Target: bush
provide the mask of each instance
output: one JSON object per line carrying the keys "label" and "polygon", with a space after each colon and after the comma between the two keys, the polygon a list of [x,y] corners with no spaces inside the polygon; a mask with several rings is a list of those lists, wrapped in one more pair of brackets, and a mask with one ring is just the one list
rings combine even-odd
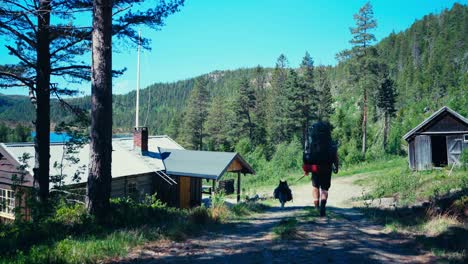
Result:
{"label": "bush", "polygon": [[87,214],[85,206],[82,204],[67,205],[63,200],[57,208],[53,217],[53,221],[56,222],[61,223],[65,225],[70,227],[78,225],[82,225],[87,222],[91,222],[90,216]]}
{"label": "bush", "polygon": [[460,160],[465,171],[466,169],[467,171],[468,165],[468,148],[465,148],[462,153],[461,158],[460,156]]}
{"label": "bush", "polygon": [[221,223],[226,221],[229,215],[229,211],[224,201],[225,197],[223,192],[215,193],[212,197],[212,202],[210,210],[210,216],[212,220],[212,221],[216,222]]}
{"label": "bush", "polygon": [[206,207],[204,206],[200,206],[191,210],[189,215],[189,219],[191,223],[198,225],[204,225],[209,223],[211,219],[210,218],[210,214]]}

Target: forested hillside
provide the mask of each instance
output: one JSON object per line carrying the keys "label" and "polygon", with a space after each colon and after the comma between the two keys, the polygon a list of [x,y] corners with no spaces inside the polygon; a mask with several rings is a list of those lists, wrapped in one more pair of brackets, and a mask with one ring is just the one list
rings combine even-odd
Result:
{"label": "forested hillside", "polygon": [[[257,154],[270,158],[278,144],[292,144],[298,147],[303,137],[303,125],[319,119],[330,120],[334,128],[334,135],[340,144],[340,155],[345,162],[351,163],[379,156],[385,153],[400,154],[404,149],[402,135],[441,106],[446,105],[468,117],[468,7],[457,3],[450,9],[438,14],[427,15],[403,32],[393,33],[378,42],[372,43],[372,38],[367,39],[372,46],[365,50],[361,49],[359,41],[353,40],[353,48],[338,54],[339,62],[335,67],[313,65],[313,51],[305,55],[301,65],[289,65],[285,54],[280,56],[274,69],[257,68],[228,71],[216,71],[200,77],[172,83],[152,85],[141,91],[140,108],[141,123],[149,127],[152,134],[167,133],[189,148],[232,150],[253,151],[258,147]],[[27,97],[0,95],[0,120],[31,122],[34,112]],[[114,95],[114,131],[119,132],[129,132],[134,124],[135,91],[125,95]],[[58,107],[52,107],[52,121],[58,122],[71,116]],[[89,109],[89,96],[70,100],[71,104]]]}

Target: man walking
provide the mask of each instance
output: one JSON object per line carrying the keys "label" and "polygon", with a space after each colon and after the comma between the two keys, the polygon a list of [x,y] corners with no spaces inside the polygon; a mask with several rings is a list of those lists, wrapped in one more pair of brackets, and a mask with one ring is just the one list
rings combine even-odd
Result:
{"label": "man walking", "polygon": [[329,123],[320,121],[312,125],[309,130],[305,143],[303,158],[304,163],[303,168],[305,175],[312,174],[313,198],[315,207],[320,210],[320,216],[326,216],[326,205],[328,197],[328,193],[331,183],[331,176],[332,172],[337,173],[339,164],[337,152],[337,147],[333,142],[331,136],[331,127]]}

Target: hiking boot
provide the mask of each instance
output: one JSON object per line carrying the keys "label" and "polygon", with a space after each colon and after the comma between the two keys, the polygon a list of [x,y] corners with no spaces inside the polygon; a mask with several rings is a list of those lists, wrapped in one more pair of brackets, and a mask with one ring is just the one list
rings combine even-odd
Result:
{"label": "hiking boot", "polygon": [[321,217],[325,217],[326,215],[326,200],[321,200],[320,207],[320,215]]}

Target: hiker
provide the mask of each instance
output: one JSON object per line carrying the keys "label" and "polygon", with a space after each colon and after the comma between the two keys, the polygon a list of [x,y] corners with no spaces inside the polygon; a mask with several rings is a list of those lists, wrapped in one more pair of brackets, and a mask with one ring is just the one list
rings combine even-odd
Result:
{"label": "hiker", "polygon": [[320,216],[326,216],[326,205],[328,197],[328,192],[331,182],[331,172],[338,173],[338,162],[337,147],[332,140],[331,135],[331,125],[327,122],[319,121],[311,126],[307,132],[303,157],[303,168],[305,175],[312,174],[311,181],[312,179],[314,205],[320,212]]}

